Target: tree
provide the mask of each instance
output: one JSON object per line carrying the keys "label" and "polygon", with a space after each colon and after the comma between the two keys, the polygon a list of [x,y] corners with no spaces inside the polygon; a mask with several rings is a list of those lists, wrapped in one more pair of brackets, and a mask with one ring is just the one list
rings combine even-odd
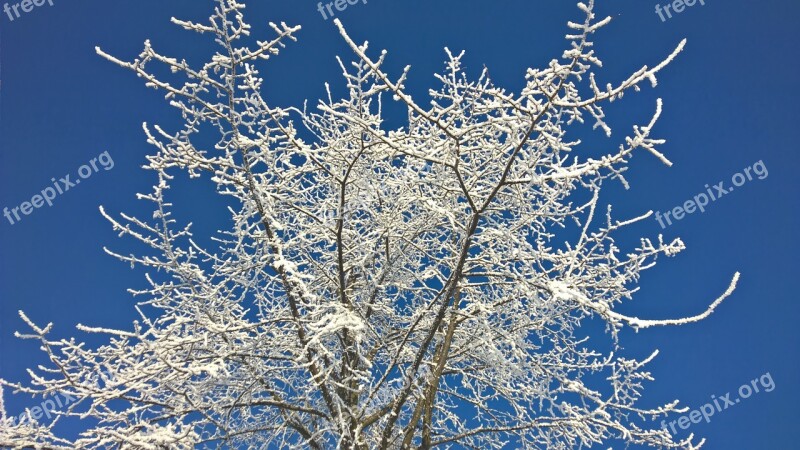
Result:
{"label": "tree", "polygon": [[[643,383],[653,379],[644,367],[658,353],[639,361],[618,355],[620,330],[690,323],[706,318],[734,290],[738,273],[724,294],[699,316],[663,321],[645,320],[620,314],[615,307],[633,296],[641,271],[652,267],[659,255],[673,256],[684,248],[683,242],[643,239],[637,249],[623,255],[613,238],[621,229],[650,215],[619,221],[599,202],[601,187],[612,180],[627,184],[623,175],[634,152],[644,150],[670,166],[651,133],[662,109],[660,100],[648,125],[634,127],[618,148],[594,157],[566,132],[590,122],[611,137],[602,106],[649,81],[655,87],[657,74],[684,48],[684,42],[656,67],[643,67],[616,85],[598,86],[594,70],[602,64],[592,49],[591,36],[611,20],[595,18],[593,1],[578,4],[586,20],[569,24],[568,49],[544,69],[528,69],[523,90],[514,94],[494,85],[486,71],[473,81],[462,70],[462,55],[449,52],[429,107],[417,102],[405,87],[408,68],[395,79],[382,69],[387,53],[372,56],[335,23],[356,57],[350,65],[339,60],[348,92],[346,98],[321,100],[315,109],[273,106],[263,95],[258,62],[278,55],[301,27],[270,24],[277,37],[252,43],[240,2],[220,0],[207,24],[172,19],[182,28],[213,36],[220,49],[202,68],[156,52],[149,43],[132,63],[98,51],[101,56],[136,73],[180,111],[186,127],[174,133],[144,124],[148,143],[157,148],[146,165],[159,179],[152,192],[138,197],[153,204],[153,220],[103,213],[120,235],[134,238],[150,250],[139,256],[107,252],[121,260],[147,269],[148,290],[137,291],[139,318],[128,331],[78,326],[84,332],[111,335],[107,344],[92,349],[73,339],[49,339],[50,325],[42,328],[20,313],[32,331],[18,336],[39,341],[53,365],[31,372],[32,384],[2,382],[17,392],[47,396],[64,392],[76,401],[55,409],[53,424],[12,420],[3,410],[0,447],[149,449],[194,447],[352,449],[505,448],[568,449],[612,442],[694,450],[703,445],[650,426],[652,420],[681,410],[677,402],[657,407],[640,407]],[[206,174],[229,203],[230,228],[213,237],[214,248],[199,245],[188,226],[180,225],[167,198],[173,176],[181,170],[196,178]],[[407,108],[407,126],[385,130],[382,100],[387,95]],[[71,418],[87,419],[86,431],[75,441],[55,437],[54,422]],[[594,319],[606,324],[605,345],[588,341],[584,325]],[[158,63],[183,79],[169,82],[150,68]],[[210,130],[219,137],[213,149],[202,147]],[[561,247],[558,241],[566,228],[577,230]]]}

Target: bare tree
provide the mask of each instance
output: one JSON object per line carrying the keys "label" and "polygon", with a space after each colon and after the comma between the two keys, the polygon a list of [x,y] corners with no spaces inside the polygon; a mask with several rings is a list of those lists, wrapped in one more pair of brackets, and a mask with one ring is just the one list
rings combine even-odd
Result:
{"label": "bare tree", "polygon": [[[213,36],[220,49],[202,68],[156,52],[148,41],[137,59],[129,63],[97,50],[101,56],[136,73],[180,111],[186,127],[174,133],[144,124],[147,141],[157,149],[145,166],[159,178],[151,193],[138,196],[154,205],[152,221],[103,213],[119,233],[141,242],[148,250],[139,256],[107,252],[123,261],[147,268],[148,289],[137,292],[139,318],[128,331],[79,326],[85,332],[111,335],[107,344],[93,349],[73,339],[49,339],[50,325],[42,328],[21,314],[32,331],[20,337],[39,341],[53,365],[31,372],[31,384],[2,382],[14,391],[46,396],[64,392],[76,401],[56,409],[53,423],[14,420],[3,413],[0,446],[91,449],[276,448],[348,449],[513,448],[560,450],[618,443],[697,450],[694,437],[677,441],[667,430],[653,429],[651,420],[681,410],[677,402],[655,407],[640,406],[643,383],[652,379],[644,367],[657,353],[641,361],[620,356],[618,334],[622,329],[685,324],[706,318],[734,289],[738,273],[724,294],[699,316],[661,321],[638,319],[615,311],[620,302],[633,297],[642,270],[652,267],[659,255],[673,256],[684,248],[683,242],[643,239],[637,249],[623,255],[613,236],[621,229],[650,215],[617,221],[599,201],[603,183],[620,181],[634,152],[644,150],[669,165],[651,134],[662,108],[659,100],[652,118],[610,150],[588,149],[568,137],[566,130],[590,124],[611,136],[602,105],[645,83],[656,84],[656,75],[683,49],[683,42],[661,64],[640,69],[616,85],[598,86],[593,70],[601,65],[592,48],[591,36],[610,21],[595,18],[593,1],[578,4],[586,20],[569,24],[568,49],[544,69],[528,69],[523,90],[514,94],[494,85],[486,72],[470,80],[462,70],[462,55],[449,52],[429,107],[417,102],[404,86],[409,69],[394,78],[382,69],[387,53],[372,56],[336,23],[355,56],[352,63],[340,62],[347,90],[346,98],[321,100],[315,109],[276,106],[264,98],[257,64],[281,52],[301,27],[270,24],[277,36],[269,41],[253,41],[237,0],[219,0],[207,25],[172,19],[181,28]],[[180,225],[167,198],[172,178],[180,170],[194,178],[207,175],[229,202],[230,228],[213,236],[214,248],[199,246],[188,226]],[[382,100],[387,96],[407,107],[407,126],[385,130]],[[55,422],[72,418],[85,419],[85,432],[75,441],[54,437]],[[589,342],[585,322],[599,319],[606,324],[605,340]],[[202,148],[210,130],[219,136],[214,148]],[[155,75],[154,63],[170,69],[173,75]],[[571,229],[575,235],[560,242],[561,230]]]}

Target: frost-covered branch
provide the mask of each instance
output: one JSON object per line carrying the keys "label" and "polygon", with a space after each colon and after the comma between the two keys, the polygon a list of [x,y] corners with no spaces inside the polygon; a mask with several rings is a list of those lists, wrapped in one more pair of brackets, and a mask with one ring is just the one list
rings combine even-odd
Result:
{"label": "frost-covered branch", "polygon": [[[684,41],[662,62],[601,89],[595,72],[603,65],[593,49],[593,37],[611,20],[595,17],[593,1],[578,4],[584,20],[568,24],[567,51],[544,67],[527,69],[524,88],[513,93],[495,85],[486,69],[474,79],[463,72],[464,53],[445,51],[447,60],[425,102],[406,88],[409,67],[394,76],[383,69],[388,53],[373,54],[336,24],[355,61],[340,60],[345,92],[339,99],[331,92],[313,107],[281,107],[265,99],[259,66],[294,41],[301,27],[271,24],[273,39],[253,39],[239,1],[219,0],[207,24],[173,19],[175,25],[213,38],[218,50],[201,68],[158,52],[148,40],[139,56],[129,62],[98,50],[99,55],[143,78],[147,86],[161,91],[185,121],[180,131],[144,124],[145,138],[154,149],[145,168],[155,174],[156,186],[138,197],[152,206],[152,218],[101,212],[120,236],[138,243],[140,253],[124,254],[107,248],[109,255],[144,271],[148,287],[135,291],[137,319],[126,331],[83,325],[78,329],[108,340],[99,347],[52,337],[52,326],[40,327],[22,314],[30,331],[18,336],[39,342],[51,364],[30,372],[30,383],[0,382],[7,390],[41,396],[66,395],[76,400],[53,411],[53,423],[10,421],[0,402],[0,446],[19,448],[285,448],[298,449],[515,448],[559,450],[614,444],[693,450],[703,445],[692,437],[678,441],[664,429],[651,429],[654,419],[682,411],[677,402],[649,407],[642,398],[645,383],[653,380],[646,367],[656,353],[642,360],[627,358],[618,344],[620,329],[686,324],[705,319],[734,291],[738,274],[723,295],[698,316],[668,320],[639,319],[617,312],[620,304],[633,298],[642,272],[685,248],[681,240],[645,239],[625,253],[615,239],[622,230],[650,215],[618,220],[602,202],[602,187],[611,180],[623,183],[632,157],[641,152],[670,165],[653,133],[663,105],[659,99],[653,115],[613,145],[603,106],[648,83],[683,49]],[[211,182],[227,204],[217,213],[230,220],[228,228],[200,238],[176,217],[169,196],[177,172],[184,171],[195,182]],[[383,101],[397,101],[408,110],[405,127],[386,130]],[[84,423],[84,432],[75,440],[60,439],[55,433],[58,420]],[[602,131],[592,149],[571,135],[588,120]],[[593,318],[606,322],[607,336],[588,336],[584,324]]]}

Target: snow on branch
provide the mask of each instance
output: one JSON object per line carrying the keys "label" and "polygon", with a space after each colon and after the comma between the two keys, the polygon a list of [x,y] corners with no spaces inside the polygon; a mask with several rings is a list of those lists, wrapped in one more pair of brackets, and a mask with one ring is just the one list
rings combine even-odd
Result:
{"label": "snow on branch", "polygon": [[[302,28],[270,22],[270,38],[259,39],[244,18],[244,4],[234,0],[219,0],[206,23],[173,19],[175,25],[209,38],[216,51],[203,66],[159,53],[148,40],[132,62],[97,49],[98,55],[142,78],[146,86],[162,91],[184,122],[176,131],[144,123],[144,141],[153,147],[144,169],[155,175],[152,190],[137,195],[153,212],[145,218],[99,210],[119,236],[133,242],[133,250],[105,252],[144,272],[145,286],[128,291],[137,299],[136,318],[128,329],[81,325],[77,329],[105,342],[95,347],[72,338],[57,339],[20,312],[28,331],[17,336],[37,342],[50,362],[30,372],[29,383],[0,381],[7,391],[43,397],[68,396],[72,401],[51,410],[50,421],[11,422],[0,395],[0,447],[105,449],[274,448],[300,449],[501,448],[571,448],[642,445],[650,448],[696,450],[704,444],[693,437],[677,439],[653,420],[684,410],[676,402],[654,407],[642,407],[645,385],[654,380],[646,368],[657,352],[642,360],[628,358],[619,343],[619,329],[689,324],[708,318],[735,289],[740,274],[703,314],[675,320],[647,320],[618,313],[617,306],[638,296],[638,281],[660,256],[673,257],[685,248],[683,241],[643,238],[634,250],[624,252],[615,240],[622,230],[650,216],[649,212],[627,220],[615,220],[602,188],[612,179],[630,187],[624,176],[634,155],[643,152],[671,166],[654,131],[664,105],[659,98],[652,116],[637,123],[630,135],[613,141],[604,106],[649,83],[684,49],[685,41],[653,69],[646,65],[616,84],[599,87],[595,72],[603,67],[592,41],[611,19],[595,17],[594,0],[578,4],[581,19],[568,23],[566,50],[544,67],[527,69],[521,90],[511,91],[494,84],[486,68],[475,78],[463,72],[465,53],[445,49],[444,66],[426,95],[408,90],[409,65],[393,76],[385,72],[386,50],[372,56],[367,43],[357,44],[339,21],[335,23],[354,60],[339,59],[344,94],[337,98],[326,84],[327,98],[295,107],[279,107],[265,97],[261,62],[282,54]],[[189,186],[209,182],[223,201],[203,203],[226,224],[210,235],[201,235],[174,210],[171,187],[187,173]],[[406,108],[406,124],[396,129],[386,128],[385,96]],[[55,436],[57,421],[76,423],[83,433],[71,440]],[[608,333],[588,339],[584,326],[591,316],[605,321]],[[590,149],[576,137],[583,128],[600,130]]]}

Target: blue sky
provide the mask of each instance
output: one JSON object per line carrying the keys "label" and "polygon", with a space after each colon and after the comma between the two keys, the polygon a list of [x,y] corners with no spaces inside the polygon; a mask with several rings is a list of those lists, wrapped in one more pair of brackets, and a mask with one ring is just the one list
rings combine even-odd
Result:
{"label": "blue sky", "polygon": [[[632,242],[640,236],[682,238],[689,248],[678,257],[663,260],[643,277],[641,293],[622,310],[638,317],[669,318],[699,313],[726,288],[734,271],[743,273],[737,292],[702,324],[624,334],[622,343],[630,355],[643,356],[656,347],[662,352],[651,368],[657,381],[648,385],[647,399],[655,403],[678,398],[694,409],[769,372],[776,386],[715,415],[711,422],[692,425],[690,431],[708,438],[710,449],[792,449],[800,438],[800,371],[798,367],[800,300],[796,286],[800,248],[794,234],[800,224],[797,139],[800,90],[797,83],[799,2],[791,0],[705,0],[662,22],[654,0],[598,0],[598,13],[615,18],[597,37],[597,51],[605,63],[603,81],[619,80],[644,64],[655,65],[686,37],[687,49],[660,77],[659,86],[625,98],[608,110],[618,139],[634,124],[647,121],[657,98],[664,98],[665,111],[654,133],[669,140],[662,150],[675,164],[669,169],[646,153],[635,157],[628,175],[632,190],[613,187],[603,192],[621,218],[650,210],[669,211],[721,181],[762,160],[770,175],[762,180],[756,178],[663,230],[654,219],[634,226],[622,238]],[[142,121],[174,127],[181,122],[159,93],[143,87],[141,80],[95,55],[95,45],[124,59],[133,59],[147,37],[165,54],[200,59],[211,47],[210,42],[169,24],[170,16],[199,20],[209,15],[210,0],[55,1],[12,20],[0,14],[0,208],[18,206],[65,174],[72,174],[106,150],[115,163],[111,171],[101,166],[79,184],[13,225],[0,216],[0,378],[25,380],[24,368],[44,361],[35,344],[14,339],[13,332],[24,328],[15,311],[23,308],[37,323],[56,322],[55,336],[75,335],[75,323],[125,328],[134,316],[129,288],[143,286],[143,274],[103,254],[104,246],[126,253],[130,243],[118,239],[98,211],[99,204],[114,212],[146,213],[133,194],[148,191],[154,176],[140,168],[151,149],[143,140]],[[522,85],[525,68],[544,65],[563,51],[566,20],[581,18],[572,1],[370,0],[336,13],[356,40],[369,40],[373,50],[388,49],[391,72],[412,64],[410,89],[423,95],[444,60],[443,47],[467,51],[467,70],[476,75],[485,63],[496,83],[514,89]],[[299,42],[264,67],[268,93],[274,103],[288,105],[323,96],[325,81],[338,82],[340,72],[334,56],[351,57],[331,20],[324,20],[314,1],[250,1],[248,17],[256,32],[268,37],[268,20],[303,25]],[[209,213],[210,186],[175,189],[176,203],[193,216],[200,233],[218,228],[220,218]],[[36,403],[29,399],[15,398],[8,405],[13,412]]]}

